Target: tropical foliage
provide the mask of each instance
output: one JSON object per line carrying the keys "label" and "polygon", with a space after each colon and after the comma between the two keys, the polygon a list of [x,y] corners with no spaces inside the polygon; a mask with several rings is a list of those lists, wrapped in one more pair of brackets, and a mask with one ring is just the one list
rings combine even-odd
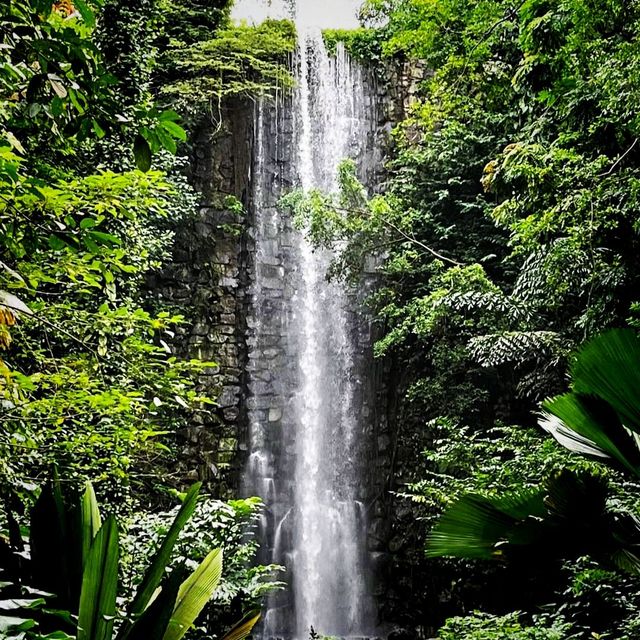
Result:
{"label": "tropical foliage", "polygon": [[173,54],[174,73],[162,87],[160,92],[180,106],[182,112],[197,120],[204,113],[209,113],[220,121],[223,102],[233,98],[264,95],[275,97],[278,92],[282,95],[293,86],[293,78],[285,63],[295,50],[296,38],[294,25],[287,21],[268,20],[257,26],[233,26],[219,32],[214,39],[203,40],[177,50]]}
{"label": "tropical foliage", "polygon": [[[228,2],[158,2],[6,0],[0,18],[0,486],[1,637],[104,640],[117,637],[179,640],[200,620],[208,634],[226,629],[276,584],[269,579],[275,567],[252,567],[258,545],[252,536],[262,505],[258,500],[223,502],[198,498],[195,486],[173,512],[166,511],[189,482],[176,464],[180,436],[197,419],[209,419],[216,399],[199,391],[205,378],[214,388],[219,375],[216,363],[179,358],[175,336],[188,330],[190,310],[169,305],[149,287],[171,258],[177,229],[197,216],[198,196],[182,175],[183,160],[174,156],[189,136],[179,105],[159,96],[159,84],[172,66],[160,53],[169,46],[172,53],[215,38],[217,29],[228,28]],[[257,619],[255,612],[231,630],[229,638],[246,638]],[[108,505],[99,511],[95,493]],[[49,484],[52,467],[60,477]]]}
{"label": "tropical foliage", "polygon": [[[360,184],[354,163],[342,164],[339,193],[291,193],[284,201],[316,244],[335,248],[337,255],[330,276],[354,283],[375,263],[380,287],[369,300],[380,331],[375,353],[384,360],[395,401],[392,419],[399,433],[394,452],[397,475],[387,507],[396,515],[392,530],[394,591],[389,610],[404,612],[406,626],[430,636],[447,617],[478,609],[501,615],[509,611],[572,610],[575,637],[631,638],[627,614],[608,604],[585,604],[594,591],[571,591],[562,559],[598,561],[603,593],[610,571],[635,571],[637,547],[637,448],[633,418],[597,379],[583,380],[570,355],[577,350],[593,370],[617,370],[608,382],[624,381],[625,401],[635,401],[637,364],[619,365],[621,352],[635,353],[633,333],[608,334],[598,343],[589,341],[610,327],[638,327],[638,248],[636,186],[640,174],[635,114],[638,10],[637,3],[530,0],[517,3],[495,0],[367,0],[362,12],[391,68],[399,61],[418,72],[400,83],[405,88],[424,78],[403,101],[405,116],[393,132],[387,183],[373,195]],[[563,453],[535,423],[543,401],[544,427],[571,450]],[[634,576],[617,593],[630,604],[638,601]],[[430,540],[429,555],[463,556],[463,561],[425,559],[420,546]],[[565,396],[569,369],[575,387]]]}
{"label": "tropical foliage", "polygon": [[[351,286],[376,264],[378,286],[367,302],[375,316],[376,356],[383,360],[393,433],[391,472],[376,510],[391,522],[382,565],[390,585],[380,614],[410,629],[408,636],[468,640],[636,639],[640,631],[640,483],[640,339],[638,186],[640,182],[639,3],[625,0],[366,0],[362,9],[363,28],[354,31],[328,30],[323,36],[330,52],[339,44],[385,79],[397,77],[387,96],[402,118],[390,136],[386,185],[369,194],[351,161],[341,164],[339,193],[291,192],[284,201],[313,242],[337,252],[329,276]],[[176,462],[182,433],[210,419],[216,401],[199,390],[223,382],[215,363],[180,358],[173,339],[190,327],[190,309],[171,306],[149,287],[172,259],[176,229],[197,220],[199,197],[183,176],[202,120],[216,135],[225,129],[225,118],[243,101],[280,95],[293,87],[288,62],[296,48],[296,31],[289,21],[268,21],[256,27],[231,24],[229,0],[4,0],[0,24],[0,525],[0,635],[17,640],[178,640],[186,634],[219,633],[276,587],[277,567],[252,567],[258,546],[253,534],[262,506],[258,500],[222,502],[190,490],[176,508],[174,499],[190,482]],[[227,636],[239,640],[249,634],[257,616],[251,612]]]}
{"label": "tropical foliage", "polygon": [[571,625],[553,621],[549,627],[544,619],[535,619],[533,626],[525,626],[519,618],[518,612],[501,617],[482,614],[476,614],[467,618],[451,618],[440,631],[438,637],[442,640],[565,640],[571,636]]}
{"label": "tropical foliage", "polygon": [[[36,594],[43,597],[27,599],[13,597],[3,601],[3,609],[19,613],[36,609],[35,619],[11,615],[3,619],[3,625],[9,637],[28,631],[28,636],[54,638],[75,637],[86,640],[123,640],[129,638],[144,638],[162,640],[179,640],[188,632],[218,587],[222,573],[222,549],[212,549],[190,575],[183,567],[176,567],[166,576],[166,570],[180,534],[195,510],[200,484],[192,487],[165,535],[159,544],[146,571],[140,574],[140,582],[131,601],[125,604],[118,597],[120,548],[117,519],[111,514],[103,523],[92,485],[88,483],[83,495],[69,499],[64,495],[60,482],[56,480],[45,487],[34,507],[29,532],[29,550],[27,555],[17,522],[13,520],[11,547],[4,550],[5,562],[2,575],[11,581],[4,586],[12,591]],[[260,616],[254,612],[233,629],[225,639],[247,637]],[[48,609],[41,608],[46,601]]]}
{"label": "tropical foliage", "polygon": [[[580,558],[587,555],[600,560],[606,566],[616,566],[625,571],[640,573],[640,558],[637,553],[640,543],[640,521],[635,513],[608,509],[608,490],[606,481],[598,475],[564,470],[545,479],[542,487],[500,496],[469,495],[464,497],[447,510],[429,537],[428,553],[435,556],[445,555],[472,558],[498,558],[522,551],[539,557],[538,563],[553,556]],[[639,398],[637,394],[640,363],[640,341],[634,330],[617,330],[600,336],[587,345],[577,356],[572,367],[572,392],[544,403],[546,414],[542,424],[562,444],[573,451],[609,462],[622,471],[638,478],[638,446],[633,434],[638,432]]]}

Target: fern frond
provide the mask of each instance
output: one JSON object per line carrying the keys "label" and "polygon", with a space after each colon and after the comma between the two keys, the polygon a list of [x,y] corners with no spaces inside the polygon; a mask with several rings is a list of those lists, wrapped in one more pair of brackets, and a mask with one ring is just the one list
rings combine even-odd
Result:
{"label": "fern frond", "polygon": [[[558,297],[558,291],[572,292],[577,294],[584,290],[585,284],[592,278],[592,266],[591,257],[584,252],[579,250],[565,238],[560,238],[549,244],[543,246],[528,256],[520,269],[520,274],[512,292],[514,298],[531,303],[543,303]],[[557,282],[560,276],[562,283]]]}
{"label": "fern frond", "polygon": [[546,361],[568,351],[568,345],[566,339],[556,332],[548,331],[507,331],[473,338],[468,345],[472,357],[483,367],[494,367],[510,363],[518,365],[533,361],[537,362]]}
{"label": "fern frond", "polygon": [[438,304],[458,312],[469,312],[478,311],[492,313],[500,316],[509,323],[530,322],[533,317],[533,310],[522,301],[506,295],[501,292],[487,291],[472,291],[468,292],[456,292],[439,299]]}

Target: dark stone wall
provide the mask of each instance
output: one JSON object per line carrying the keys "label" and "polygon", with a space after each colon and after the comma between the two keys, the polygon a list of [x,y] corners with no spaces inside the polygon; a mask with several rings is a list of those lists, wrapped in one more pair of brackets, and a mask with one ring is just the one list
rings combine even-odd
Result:
{"label": "dark stone wall", "polygon": [[[190,322],[176,339],[175,350],[180,356],[216,362],[199,380],[200,392],[218,402],[212,418],[195,413],[192,426],[178,435],[178,471],[186,483],[201,479],[215,496],[229,499],[243,493],[242,480],[247,465],[249,412],[255,409],[256,389],[249,387],[251,323],[255,321],[249,313],[249,299],[254,262],[252,197],[256,126],[256,102],[249,97],[230,100],[223,107],[220,122],[203,119],[193,136],[189,179],[201,196],[199,211],[195,219],[177,230],[173,258],[154,286],[158,295],[178,306]],[[402,508],[390,493],[398,487],[398,434],[395,415],[397,381],[393,363],[373,359],[371,348],[381,331],[361,304],[365,292],[376,286],[373,260],[370,273],[363,274],[363,285],[355,303],[362,370],[369,371],[363,382],[362,397],[371,399],[361,405],[366,425],[366,436],[372,443],[368,468],[369,503],[369,544],[377,576],[376,598],[381,602],[393,601],[392,554],[400,550],[402,542],[393,538],[392,525]],[[371,75],[371,100],[376,103],[377,120],[363,178],[373,191],[384,192],[384,165],[390,149],[392,128],[406,116],[425,71],[400,64],[393,64]],[[285,190],[289,182],[281,159],[286,150],[271,154],[270,176]],[[229,195],[241,202],[247,214],[240,218],[228,204]],[[279,269],[278,252],[287,242],[285,234],[274,249],[272,269]],[[269,421],[277,423],[281,416],[276,406],[269,407]],[[284,119],[280,133],[291,134],[292,119]],[[388,606],[383,609],[385,621],[393,620],[393,612]],[[273,310],[277,312],[278,291]]]}
{"label": "dark stone wall", "polygon": [[245,422],[242,390],[247,360],[245,306],[247,271],[247,220],[237,213],[229,201],[230,196],[248,207],[251,190],[251,166],[253,150],[253,105],[251,99],[229,101],[222,110],[221,123],[203,121],[193,136],[189,177],[201,197],[197,217],[176,231],[176,240],[172,259],[156,284],[157,293],[180,309],[190,322],[177,338],[174,347],[179,356],[217,363],[199,378],[199,392],[217,402],[212,418],[206,413],[194,414],[192,427],[178,435],[179,470],[185,481],[203,480],[214,494],[223,498],[236,495],[241,470]]}

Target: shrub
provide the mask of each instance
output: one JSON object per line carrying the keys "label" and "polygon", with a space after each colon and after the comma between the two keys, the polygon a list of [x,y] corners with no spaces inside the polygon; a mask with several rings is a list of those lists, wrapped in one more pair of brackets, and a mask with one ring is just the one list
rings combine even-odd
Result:
{"label": "shrub", "polygon": [[471,616],[454,618],[448,620],[440,631],[438,637],[442,640],[566,640],[570,638],[571,625],[567,624],[562,621],[549,621],[543,618],[534,618],[532,626],[524,626],[519,613],[515,612],[501,617],[478,612]]}

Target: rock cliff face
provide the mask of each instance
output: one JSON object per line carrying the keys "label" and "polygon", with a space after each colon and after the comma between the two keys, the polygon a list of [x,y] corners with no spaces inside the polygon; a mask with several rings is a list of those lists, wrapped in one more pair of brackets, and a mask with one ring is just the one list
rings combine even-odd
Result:
{"label": "rock cliff face", "polygon": [[[203,120],[193,140],[190,179],[201,195],[199,216],[189,227],[178,229],[174,257],[157,286],[160,294],[182,308],[192,323],[175,345],[180,354],[218,363],[200,379],[201,391],[218,402],[214,421],[204,421],[196,415],[191,430],[179,435],[181,446],[180,468],[186,480],[203,480],[220,497],[238,496],[256,489],[251,467],[251,426],[257,419],[269,424],[269,438],[287,447],[281,430],[289,428],[283,417],[291,400],[286,373],[293,365],[289,330],[284,319],[292,312],[287,307],[293,296],[284,269],[296,247],[291,220],[279,216],[268,219],[281,195],[295,184],[295,122],[291,99],[286,97],[259,110],[256,99],[234,99],[223,106],[221,123]],[[393,418],[394,396],[389,363],[374,360],[371,352],[377,329],[362,302],[375,285],[375,274],[363,274],[361,287],[349,294],[353,304],[348,323],[356,350],[357,389],[356,406],[367,445],[366,477],[361,495],[369,516],[368,545],[377,578],[377,597],[387,597],[386,576],[390,546],[390,527],[395,508],[388,494],[393,485],[397,436]],[[373,124],[365,145],[364,157],[359,158],[364,183],[374,192],[384,189],[384,163],[393,126],[405,117],[416,83],[424,76],[420,70],[390,65],[387,69],[367,72],[366,100]],[[255,200],[257,192],[268,206],[258,213]],[[230,203],[230,197],[243,204],[243,216]],[[255,308],[255,289],[261,289],[260,308]],[[260,247],[256,246],[257,225],[262,224]],[[265,543],[273,548],[273,525]],[[258,323],[262,337],[259,346],[255,340]],[[269,485],[261,487],[260,493],[272,491]],[[285,461],[287,452],[277,458]]]}

